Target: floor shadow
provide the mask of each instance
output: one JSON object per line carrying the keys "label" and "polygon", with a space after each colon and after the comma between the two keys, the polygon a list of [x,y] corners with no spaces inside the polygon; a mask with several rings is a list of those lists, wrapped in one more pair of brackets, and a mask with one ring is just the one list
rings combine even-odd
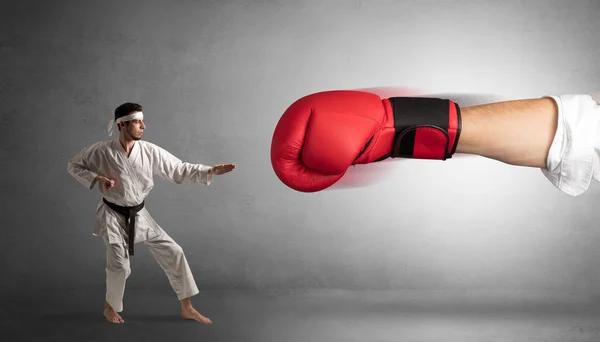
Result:
{"label": "floor shadow", "polygon": [[178,314],[148,314],[134,313],[130,313],[122,316],[126,322],[154,323],[178,323],[183,321],[182,317]]}
{"label": "floor shadow", "polygon": [[[102,312],[70,312],[68,313],[46,313],[41,315],[43,320],[50,322],[58,322],[65,323],[63,322],[86,323],[95,323],[102,322],[104,319]],[[33,314],[31,318],[35,318]]]}
{"label": "floor shadow", "polygon": [[[69,313],[48,313],[40,315],[29,315],[26,317],[22,317],[22,321],[25,321],[41,319],[45,322],[50,323],[66,323],[89,324],[107,323],[101,312],[71,312]],[[187,322],[178,314],[154,314],[134,313],[131,312],[127,313],[123,313],[122,316],[126,322],[147,323],[153,324],[156,323],[176,323]]]}

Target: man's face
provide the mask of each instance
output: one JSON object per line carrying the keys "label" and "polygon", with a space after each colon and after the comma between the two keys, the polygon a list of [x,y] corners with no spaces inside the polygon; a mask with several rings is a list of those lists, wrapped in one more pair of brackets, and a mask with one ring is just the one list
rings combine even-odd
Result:
{"label": "man's face", "polygon": [[132,120],[127,122],[127,123],[123,129],[125,130],[125,134],[131,138],[133,140],[140,140],[143,134],[143,132],[146,127],[143,121],[144,120],[135,119],[137,120]]}

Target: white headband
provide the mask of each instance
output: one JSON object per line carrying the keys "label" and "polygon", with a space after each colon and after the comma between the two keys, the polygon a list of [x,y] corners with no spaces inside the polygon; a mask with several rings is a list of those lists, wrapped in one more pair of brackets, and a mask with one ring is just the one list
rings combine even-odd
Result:
{"label": "white headband", "polygon": [[117,120],[111,119],[108,125],[108,132],[109,136],[112,136],[113,129],[115,124],[119,124],[121,122],[129,121],[138,119],[141,120],[143,119],[143,113],[141,112],[136,112],[126,116],[118,118]]}

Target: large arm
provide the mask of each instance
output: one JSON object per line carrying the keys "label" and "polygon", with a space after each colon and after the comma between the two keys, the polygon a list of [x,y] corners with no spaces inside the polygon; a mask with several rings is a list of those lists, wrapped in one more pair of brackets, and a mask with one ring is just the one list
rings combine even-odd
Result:
{"label": "large arm", "polygon": [[600,106],[592,96],[574,94],[508,101],[461,107],[451,100],[436,98],[395,97],[383,98],[371,93],[355,91],[332,90],[306,95],[292,103],[283,113],[275,128],[271,142],[271,163],[276,174],[283,183],[297,191],[314,192],[326,189],[340,180],[351,165],[368,164],[391,158],[446,160],[455,153],[479,155],[512,165],[539,168],[554,185],[566,193],[576,196],[587,189],[592,178],[600,182]]}
{"label": "large arm", "polygon": [[554,161],[548,158],[556,148],[557,155],[564,154],[560,151],[565,133],[573,148],[583,148],[592,151],[596,142],[597,124],[600,117],[600,107],[590,95],[564,95],[549,97],[499,102],[462,108],[463,131],[457,147],[456,153],[474,154],[494,159],[511,165],[551,169]]}
{"label": "large arm", "polygon": [[456,152],[474,154],[494,159],[512,165],[540,168],[542,172],[553,185],[569,195],[576,196],[586,191],[592,179],[600,180],[600,106],[591,95],[566,94],[538,99],[529,99],[501,102],[463,108],[463,131]]}
{"label": "large arm", "polygon": [[547,168],[547,156],[557,128],[557,104],[550,98],[541,98],[499,102],[462,108],[462,133],[455,153],[475,154],[493,159],[512,165],[542,168]]}

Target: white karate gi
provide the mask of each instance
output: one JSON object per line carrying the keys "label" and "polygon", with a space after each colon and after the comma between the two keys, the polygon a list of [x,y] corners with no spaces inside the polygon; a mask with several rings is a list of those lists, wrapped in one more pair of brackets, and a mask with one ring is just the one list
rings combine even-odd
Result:
{"label": "white karate gi", "polygon": [[579,196],[588,189],[592,179],[600,182],[600,106],[597,102],[599,99],[589,95],[567,94],[560,96],[547,96],[556,102],[558,109],[558,123],[556,132],[548,154],[547,163],[547,169],[540,169],[545,177],[557,188],[570,196]]}
{"label": "white karate gi", "polygon": [[[134,206],[142,203],[153,187],[153,176],[157,175],[174,183],[199,183],[209,186],[212,180],[212,171],[210,166],[183,162],[164,149],[152,143],[140,140],[136,141],[128,158],[119,140],[102,141],[83,149],[70,160],[67,168],[69,173],[82,184],[90,189],[94,188],[96,175],[104,176],[115,181],[114,187],[107,191],[104,184],[99,184],[101,196],[111,202],[121,206]],[[124,217],[110,208],[100,199],[97,209],[95,225],[93,235],[102,237],[107,248],[106,281],[107,290],[106,301],[118,312],[123,311],[123,298],[126,280],[131,273],[129,257],[126,244],[127,236]],[[144,242],[166,274],[179,300],[195,295],[199,292],[182,249],[153,219],[144,207],[136,216],[135,243]]]}

